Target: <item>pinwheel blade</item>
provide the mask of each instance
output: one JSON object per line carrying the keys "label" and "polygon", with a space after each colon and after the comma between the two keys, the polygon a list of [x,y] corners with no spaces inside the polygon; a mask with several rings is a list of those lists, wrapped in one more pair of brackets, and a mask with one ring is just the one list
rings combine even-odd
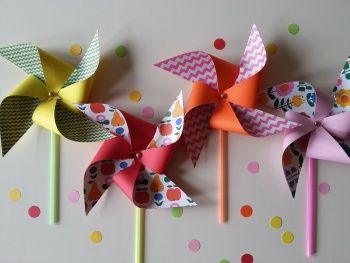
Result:
{"label": "pinwheel blade", "polygon": [[33,75],[44,83],[45,83],[45,79],[43,70],[40,57],[39,52],[37,47],[30,44],[21,44],[12,46],[0,48],[0,55],[8,60],[28,74]]}
{"label": "pinwheel blade", "polygon": [[350,57],[348,57],[340,73],[336,83],[333,89],[334,101],[334,103],[332,111],[333,114],[337,114],[342,112],[346,112],[350,111],[350,61]]}
{"label": "pinwheel blade", "polygon": [[107,160],[99,161],[90,165],[87,169],[84,176],[84,187],[85,209],[87,215],[100,199],[104,193],[109,187],[113,182],[113,176],[124,169],[128,167],[132,164],[133,160],[131,159],[124,160]]}
{"label": "pinwheel blade", "polygon": [[5,98],[2,102],[0,106],[0,129],[2,150],[3,157],[33,124],[32,115],[35,109],[41,101],[40,99],[31,97],[23,96],[10,96]]}
{"label": "pinwheel blade", "polygon": [[99,43],[98,32],[96,32],[88,49],[81,61],[73,72],[64,84],[62,88],[64,88],[68,86],[87,79],[93,75],[97,69],[99,62],[100,56]]}
{"label": "pinwheel blade", "polygon": [[133,198],[134,196],[134,204],[139,207],[144,208],[165,208],[174,207],[195,206],[197,205],[193,200],[178,187],[175,183],[170,180],[170,178],[163,174],[159,174],[155,173],[148,169],[143,170],[139,172],[139,173],[134,189]]}
{"label": "pinwheel blade", "polygon": [[100,125],[94,122],[84,115],[76,113],[66,108],[67,107],[57,100],[55,111],[55,120],[58,131],[65,137],[71,140],[79,142],[91,142],[102,141],[116,137]]}

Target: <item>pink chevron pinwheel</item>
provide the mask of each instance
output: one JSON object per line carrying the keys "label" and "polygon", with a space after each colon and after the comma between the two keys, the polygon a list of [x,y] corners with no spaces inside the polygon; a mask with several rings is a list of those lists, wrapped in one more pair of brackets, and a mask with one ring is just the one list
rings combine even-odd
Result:
{"label": "pink chevron pinwheel", "polygon": [[307,226],[307,238],[308,242],[307,251],[307,255],[310,256],[315,253],[315,249],[314,240],[315,236],[316,184],[316,171],[315,160],[317,159],[350,164],[350,75],[349,64],[350,58],[348,58],[333,89],[333,96],[327,97],[317,92],[311,84],[300,81],[288,82],[268,88],[262,99],[269,106],[286,112],[286,118],[301,124],[301,126],[285,132],[283,147],[282,163],[285,176],[293,197],[295,196],[296,190],[301,169],[306,158],[309,158],[309,171],[307,179],[308,185]]}
{"label": "pink chevron pinwheel", "polygon": [[[210,128],[218,129],[220,134],[219,145],[219,156],[224,157],[219,159],[219,174],[226,172],[227,153],[220,150],[225,148],[227,132],[234,132],[259,137],[275,134],[296,127],[297,123],[275,116],[257,109],[256,108],[259,91],[259,80],[261,76],[261,72],[266,63],[266,53],[264,45],[257,28],[253,25],[244,53],[239,66],[233,64],[201,51],[192,52],[177,56],[155,64],[156,66],[192,82],[192,90],[187,106],[185,118],[184,137],[188,152],[194,165],[195,165],[210,133]],[[224,212],[219,212],[219,221],[226,221],[227,216],[226,208]],[[227,194],[219,197],[223,204],[227,203]],[[221,186],[219,193],[226,190],[226,186]],[[226,184],[227,179],[222,179],[223,184]],[[221,180],[219,176],[219,186]]]}

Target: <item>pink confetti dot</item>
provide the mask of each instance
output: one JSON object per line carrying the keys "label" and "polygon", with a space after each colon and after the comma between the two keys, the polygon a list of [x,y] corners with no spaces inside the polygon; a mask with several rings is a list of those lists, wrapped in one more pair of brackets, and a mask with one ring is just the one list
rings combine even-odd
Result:
{"label": "pink confetti dot", "polygon": [[193,239],[189,241],[188,244],[188,249],[192,252],[196,252],[200,250],[201,245],[199,240]]}
{"label": "pink confetti dot", "polygon": [[40,208],[37,206],[34,205],[32,206],[28,209],[28,214],[30,217],[35,218],[39,217],[39,216],[41,212]]}
{"label": "pink confetti dot", "polygon": [[258,162],[252,161],[253,162],[249,162],[247,168],[247,169],[250,173],[255,174],[259,172],[259,164]]}
{"label": "pink confetti dot", "polygon": [[219,38],[215,40],[214,43],[214,47],[219,50],[220,50],[224,49],[226,44],[224,40],[220,38]]}
{"label": "pink confetti dot", "polygon": [[78,201],[80,197],[79,191],[75,190],[73,190],[68,194],[68,198],[70,202],[74,203],[78,202]]}
{"label": "pink confetti dot", "polygon": [[153,107],[149,106],[145,106],[147,107],[144,107],[142,111],[142,115],[147,118],[151,118],[153,117],[155,113]]}
{"label": "pink confetti dot", "polygon": [[327,183],[323,182],[319,184],[319,192],[322,194],[327,194],[330,190],[330,185]]}

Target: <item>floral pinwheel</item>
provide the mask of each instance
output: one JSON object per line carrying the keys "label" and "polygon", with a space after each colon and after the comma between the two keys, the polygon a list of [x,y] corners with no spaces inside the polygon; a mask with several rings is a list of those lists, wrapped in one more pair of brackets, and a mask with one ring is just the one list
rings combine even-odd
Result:
{"label": "floral pinwheel", "polygon": [[[115,138],[105,141],[86,170],[84,179],[85,210],[87,215],[104,193],[112,184],[119,187],[138,209],[136,211],[136,232],[141,233],[143,223],[142,208],[161,208],[189,206],[196,206],[195,202],[190,198],[166,176],[164,172],[175,148],[176,144],[182,133],[184,116],[183,109],[182,94],[180,94],[170,108],[157,127],[136,117],[109,105],[96,103],[90,104],[81,104],[76,107],[87,115],[92,120],[104,126]],[[142,262],[142,254],[139,243],[144,239],[140,233],[136,241],[136,262]]]}
{"label": "floral pinwheel", "polygon": [[84,142],[99,141],[114,137],[75,109],[74,104],[84,102],[88,97],[95,72],[99,63],[99,47],[98,34],[96,33],[85,55],[76,67],[65,62],[30,44],[23,44],[0,48],[0,55],[8,60],[28,74],[29,76],[22,82],[0,103],[0,127],[2,151],[3,156],[10,150],[31,126],[33,122],[51,131],[51,161],[51,203],[50,222],[55,223],[58,219],[58,212],[57,208],[58,196],[57,190],[58,162],[58,134],[75,141]]}
{"label": "floral pinwheel", "polygon": [[284,173],[286,179],[293,197],[295,196],[296,190],[301,169],[307,157],[309,166],[307,180],[307,256],[310,256],[316,252],[315,242],[316,192],[316,167],[315,160],[317,159],[350,164],[350,79],[349,64],[350,58],[348,58],[333,89],[333,95],[328,97],[317,92],[311,84],[300,81],[288,82],[268,88],[266,92],[262,94],[262,101],[267,105],[284,112],[287,119],[301,124],[302,125],[292,130],[286,131],[283,143],[283,149],[282,162]]}
{"label": "floral pinwheel", "polygon": [[185,116],[184,139],[190,156],[194,165],[195,165],[210,133],[210,127],[219,130],[219,223],[226,222],[228,217],[227,208],[227,151],[226,147],[227,141],[227,132],[232,132],[259,137],[271,135],[296,127],[296,123],[281,118],[256,109],[259,92],[259,80],[266,61],[266,53],[265,48],[257,28],[253,25],[249,39],[239,66],[233,64],[201,51],[192,52],[177,56],[154,65],[192,82],[192,89]]}

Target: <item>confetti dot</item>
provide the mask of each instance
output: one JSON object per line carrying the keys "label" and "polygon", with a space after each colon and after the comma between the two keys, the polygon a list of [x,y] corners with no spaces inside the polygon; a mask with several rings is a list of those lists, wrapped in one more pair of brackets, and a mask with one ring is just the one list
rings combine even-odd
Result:
{"label": "confetti dot", "polygon": [[241,263],[253,263],[254,259],[252,255],[247,253],[247,254],[242,255],[241,259]]}
{"label": "confetti dot", "polygon": [[250,217],[253,213],[253,208],[249,205],[245,205],[241,207],[240,211],[242,216],[245,217]]}
{"label": "confetti dot", "polygon": [[19,201],[21,198],[21,191],[18,189],[12,189],[9,193],[9,199],[12,201]]}
{"label": "confetti dot", "polygon": [[273,228],[278,229],[282,227],[282,218],[278,216],[275,216],[271,218],[270,221],[270,226]]}
{"label": "confetti dot", "polygon": [[294,238],[294,236],[292,232],[287,231],[287,232],[282,233],[281,238],[282,241],[286,244],[291,244],[293,242]]}
{"label": "confetti dot", "polygon": [[96,244],[101,242],[102,240],[102,233],[99,231],[94,231],[90,233],[90,239],[92,243],[96,243]]}
{"label": "confetti dot", "polygon": [[134,90],[133,92],[132,90],[129,94],[129,97],[131,101],[135,102],[139,102],[141,99],[141,93],[139,91]]}
{"label": "confetti dot", "polygon": [[259,164],[258,162],[252,161],[253,162],[249,162],[247,168],[247,169],[250,173],[255,174],[259,172]]}
{"label": "confetti dot", "polygon": [[298,24],[293,23],[288,26],[288,30],[290,34],[294,35],[298,34],[300,29]]}
{"label": "confetti dot", "polygon": [[149,106],[145,106],[147,107],[144,107],[142,111],[142,115],[147,118],[151,118],[153,117],[155,113],[153,107]]}
{"label": "confetti dot", "polygon": [[230,261],[226,259],[224,259],[219,262],[220,263],[230,263]]}
{"label": "confetti dot", "polygon": [[39,217],[39,216],[41,212],[39,207],[34,205],[32,206],[28,209],[28,215],[33,218],[35,218]]}
{"label": "confetti dot", "polygon": [[189,241],[188,244],[188,249],[192,252],[196,252],[200,250],[201,245],[199,240],[193,239]]}
{"label": "confetti dot", "polygon": [[82,53],[82,49],[80,45],[76,44],[73,44],[70,48],[70,52],[72,56],[78,56]]}
{"label": "confetti dot", "polygon": [[175,207],[171,209],[171,213],[173,217],[178,218],[182,217],[183,213],[183,208],[181,207]]}
{"label": "confetti dot", "polygon": [[219,38],[215,40],[214,43],[214,47],[219,50],[220,50],[224,49],[226,44],[224,40],[220,38]]}
{"label": "confetti dot", "polygon": [[73,190],[68,194],[68,198],[70,202],[74,203],[78,202],[78,201],[80,197],[79,191],[75,190]]}
{"label": "confetti dot", "polygon": [[327,183],[323,182],[319,184],[319,192],[322,194],[327,194],[330,190],[330,185]]}
{"label": "confetti dot", "polygon": [[115,53],[117,56],[118,57],[122,58],[126,56],[127,54],[127,48],[124,46],[121,45],[117,47],[116,46]]}
{"label": "confetti dot", "polygon": [[277,53],[278,49],[278,46],[274,43],[268,43],[266,47],[266,50],[269,55],[273,55]]}

